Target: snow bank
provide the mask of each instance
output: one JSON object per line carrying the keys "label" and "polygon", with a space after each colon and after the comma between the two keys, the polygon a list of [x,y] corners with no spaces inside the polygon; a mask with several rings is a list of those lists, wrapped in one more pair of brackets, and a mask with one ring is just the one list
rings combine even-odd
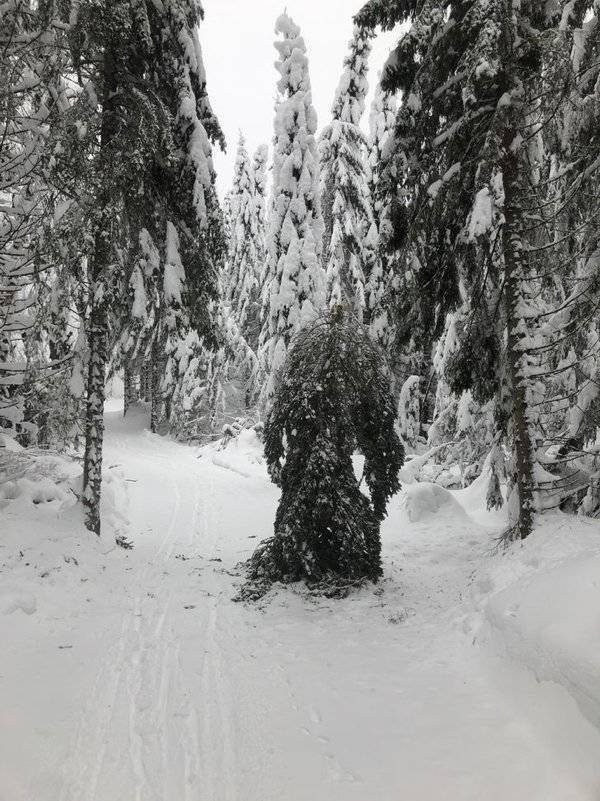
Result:
{"label": "snow bank", "polygon": [[452,493],[439,485],[431,483],[421,482],[407,486],[405,496],[404,503],[408,518],[412,522],[418,522],[438,514],[442,509],[444,514],[456,517],[467,517],[465,512]]}
{"label": "snow bank", "polygon": [[27,450],[22,448],[13,440],[7,438],[5,447],[0,454],[0,509],[10,509],[13,514],[20,510],[26,513],[29,507],[50,504],[54,510],[58,510],[65,504],[71,503],[75,500],[74,487],[81,472],[79,465],[55,453],[31,449]]}
{"label": "snow bank", "polygon": [[37,601],[34,595],[29,593],[25,593],[17,586],[13,584],[4,584],[0,588],[0,614],[8,615],[18,611],[28,615],[35,613],[37,606]]}
{"label": "snow bank", "polygon": [[123,477],[116,466],[107,465],[104,472],[103,499],[103,538],[97,538],[85,529],[78,499],[81,489],[81,466],[79,462],[56,453],[32,449],[9,448],[2,455],[0,466],[0,616],[18,614],[33,616],[37,612],[54,617],[58,608],[73,616],[73,606],[90,594],[90,587],[85,584],[100,582],[108,553],[116,549],[115,535],[127,533],[127,522],[123,511],[127,509],[127,492]]}
{"label": "snow bank", "polygon": [[199,458],[207,459],[216,466],[246,478],[266,476],[266,469],[263,454],[263,445],[255,429],[242,429],[236,437],[228,440],[222,439],[201,448],[199,452]]}
{"label": "snow bank", "polygon": [[[122,549],[115,544],[116,524],[123,526],[127,488],[120,470],[107,454],[104,471],[103,534],[99,538],[84,528],[82,508],[77,499],[81,484],[81,463],[58,454],[30,449],[0,449],[0,641],[2,645],[0,695],[0,798],[12,801],[91,797],[96,794],[90,784],[67,794],[61,790],[66,776],[76,785],[78,772],[62,772],[75,745],[88,703],[106,711],[113,700],[100,698],[95,694],[104,658],[117,646],[124,607],[131,603],[129,595],[142,582],[132,582],[131,564],[134,552]],[[137,529],[136,546],[143,550],[143,532]],[[94,744],[91,765],[102,748]]]}
{"label": "snow bank", "polygon": [[503,588],[489,599],[485,608],[486,632],[490,640],[510,657],[531,669],[538,681],[553,681],[563,686],[578,703],[583,713],[595,726],[600,727],[600,525],[586,520],[578,520],[562,515],[554,515],[545,519],[541,527],[521,545],[514,547],[512,552],[504,555],[493,575],[493,584]]}

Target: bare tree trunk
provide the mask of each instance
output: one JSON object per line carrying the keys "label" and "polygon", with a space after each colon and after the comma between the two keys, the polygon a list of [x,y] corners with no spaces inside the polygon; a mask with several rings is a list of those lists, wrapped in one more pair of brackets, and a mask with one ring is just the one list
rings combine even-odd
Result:
{"label": "bare tree trunk", "polygon": [[511,102],[501,109],[504,120],[500,135],[501,158],[500,163],[504,194],[504,223],[502,233],[502,246],[504,266],[504,304],[506,319],[507,352],[506,357],[510,396],[509,403],[514,453],[513,491],[518,493],[517,515],[513,515],[511,526],[506,536],[512,539],[523,539],[531,533],[533,526],[535,477],[534,472],[534,454],[531,423],[533,410],[529,405],[530,383],[528,360],[529,317],[523,245],[523,236],[528,211],[522,206],[528,166],[523,150],[527,135],[521,135],[526,121],[526,100],[523,87],[528,83],[527,66],[518,61],[520,13],[509,0],[505,0],[505,13],[502,20],[501,59],[504,72],[511,85]]}
{"label": "bare tree trunk", "polygon": [[[145,402],[149,402],[151,400],[152,392],[152,369],[148,359],[146,358],[141,369],[140,380],[140,393],[142,398]],[[150,361],[152,357],[150,353]]]}
{"label": "bare tree trunk", "polygon": [[514,129],[506,131],[503,163],[502,167],[505,199],[504,204],[505,221],[502,234],[505,286],[504,290],[507,336],[507,364],[512,404],[511,414],[515,455],[515,482],[518,495],[518,516],[511,533],[514,538],[525,539],[532,531],[534,506],[533,499],[534,483],[532,442],[528,419],[527,364],[527,352],[523,341],[527,334],[523,318],[524,294],[524,271],[522,241],[523,212],[519,204],[520,191],[519,176],[519,158],[513,149],[516,133]]}
{"label": "bare tree trunk", "polygon": [[127,361],[124,366],[124,396],[123,413],[125,417],[129,408],[129,407],[136,402],[138,398],[138,394],[136,386],[135,371],[131,362]]}
{"label": "bare tree trunk", "polygon": [[161,416],[162,402],[160,385],[161,383],[161,361],[159,355],[159,347],[155,340],[152,345],[151,352],[150,382],[151,396],[151,406],[150,429],[153,433],[157,432]]}
{"label": "bare tree trunk", "polygon": [[[100,511],[104,425],[105,382],[108,357],[108,298],[110,283],[109,279],[113,242],[112,217],[110,208],[112,191],[108,179],[99,192],[98,201],[99,216],[97,221],[90,275],[90,314],[88,332],[88,344],[89,360],[86,389],[85,444],[83,478],[83,500],[86,527],[98,535],[101,531]],[[100,156],[110,145],[118,124],[116,97],[117,84],[114,54],[108,49],[104,55],[104,97],[102,101],[102,117],[100,139]]]}
{"label": "bare tree trunk", "polygon": [[104,423],[105,382],[107,359],[107,324],[105,303],[93,303],[88,334],[89,362],[87,380],[87,393],[85,423],[85,443],[83,485],[83,501],[86,513],[85,518],[87,528],[100,536],[100,509]]}

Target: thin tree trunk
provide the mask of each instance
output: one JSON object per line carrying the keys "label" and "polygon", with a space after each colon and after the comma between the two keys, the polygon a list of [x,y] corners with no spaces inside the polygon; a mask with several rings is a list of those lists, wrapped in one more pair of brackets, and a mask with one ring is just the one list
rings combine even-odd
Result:
{"label": "thin tree trunk", "polygon": [[528,420],[527,381],[527,355],[523,342],[526,332],[523,317],[524,287],[524,271],[522,247],[522,210],[519,205],[519,160],[511,146],[515,138],[513,130],[507,133],[503,164],[503,176],[505,199],[505,221],[502,235],[505,285],[504,296],[507,332],[507,363],[512,403],[512,420],[515,455],[515,479],[518,496],[518,516],[513,533],[516,538],[524,539],[531,533],[533,524],[533,495],[534,483],[532,443]]}
{"label": "thin tree trunk", "polygon": [[[90,313],[88,335],[89,360],[86,389],[85,438],[83,480],[83,500],[86,527],[98,535],[101,531],[100,511],[104,425],[105,380],[108,357],[108,306],[109,276],[111,264],[113,230],[110,204],[114,199],[107,179],[98,196],[99,217],[97,221],[90,275]],[[104,92],[100,138],[100,156],[110,145],[118,124],[116,97],[117,84],[114,54],[108,49],[104,55],[103,71],[104,75]],[[105,163],[105,169],[109,169],[109,165]]]}
{"label": "thin tree trunk", "polygon": [[130,362],[126,362],[124,366],[124,396],[123,413],[125,417],[128,410],[131,405],[137,401],[137,394],[135,382],[135,373],[132,365]]}
{"label": "thin tree trunk", "polygon": [[151,388],[151,406],[150,429],[153,433],[157,432],[160,420],[162,401],[160,388],[161,378],[160,361],[158,344],[155,340],[152,345],[151,352],[150,382]]}
{"label": "thin tree trunk", "polygon": [[107,359],[107,325],[105,304],[101,301],[93,305],[88,335],[89,361],[87,380],[87,393],[85,423],[85,444],[83,486],[83,501],[85,509],[85,521],[88,529],[99,535],[101,530],[100,515],[104,421],[105,382]]}
{"label": "thin tree trunk", "polygon": [[142,364],[140,369],[140,373],[139,396],[142,401],[147,401],[147,378],[148,368],[145,359]]}
{"label": "thin tree trunk", "polygon": [[523,253],[523,233],[526,213],[521,204],[527,167],[522,153],[523,139],[520,135],[524,122],[525,108],[523,94],[523,66],[517,59],[519,35],[518,28],[520,9],[516,9],[510,0],[504,0],[505,12],[502,20],[501,59],[504,73],[512,84],[511,102],[502,108],[504,123],[501,133],[501,167],[504,195],[504,223],[502,233],[502,246],[504,266],[504,303],[506,319],[507,352],[506,356],[510,398],[510,416],[515,455],[514,464],[513,489],[518,495],[517,515],[506,536],[512,539],[523,539],[531,533],[533,525],[534,501],[534,463],[528,399],[529,383],[526,340],[528,336],[525,297],[525,267]]}

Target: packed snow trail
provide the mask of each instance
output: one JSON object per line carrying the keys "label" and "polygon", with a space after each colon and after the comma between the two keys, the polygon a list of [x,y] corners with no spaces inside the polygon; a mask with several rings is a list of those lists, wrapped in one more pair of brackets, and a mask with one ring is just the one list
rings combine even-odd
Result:
{"label": "packed snow trail", "polygon": [[[134,542],[134,549],[84,550],[77,562],[97,560],[82,578],[70,561],[49,587],[41,577],[37,613],[19,619],[20,631],[6,655],[0,677],[0,801],[397,801],[404,798],[414,801],[597,801],[600,797],[600,735],[565,690],[549,682],[537,683],[532,673],[494,652],[483,635],[483,608],[494,587],[488,568],[494,533],[464,511],[468,501],[431,485],[417,485],[393,499],[384,530],[384,581],[342,600],[318,599],[291,589],[276,591],[261,605],[232,603],[241,579],[238,565],[271,530],[278,493],[268,480],[257,444],[243,438],[225,449],[187,447],[146,432],[144,416],[136,411],[124,422],[118,412],[108,412],[105,472],[120,477],[108,486],[106,514]],[[112,484],[128,493],[110,502]],[[56,602],[68,578],[69,595]]]}

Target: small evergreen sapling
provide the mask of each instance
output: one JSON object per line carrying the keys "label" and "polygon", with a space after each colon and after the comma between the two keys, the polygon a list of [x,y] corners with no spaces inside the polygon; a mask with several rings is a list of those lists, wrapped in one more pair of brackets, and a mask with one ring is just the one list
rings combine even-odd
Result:
{"label": "small evergreen sapling", "polygon": [[[248,595],[261,594],[275,581],[291,582],[301,580],[335,586],[380,578],[381,572],[379,528],[389,499],[399,488],[398,472],[404,460],[403,447],[395,431],[396,410],[380,350],[373,342],[366,328],[337,307],[332,314],[303,329],[297,336],[276,385],[272,408],[265,424],[265,454],[271,478],[283,490],[276,516],[274,536],[260,545],[250,561]],[[362,493],[354,471],[352,456],[356,449],[365,456],[364,476],[370,497]]]}

